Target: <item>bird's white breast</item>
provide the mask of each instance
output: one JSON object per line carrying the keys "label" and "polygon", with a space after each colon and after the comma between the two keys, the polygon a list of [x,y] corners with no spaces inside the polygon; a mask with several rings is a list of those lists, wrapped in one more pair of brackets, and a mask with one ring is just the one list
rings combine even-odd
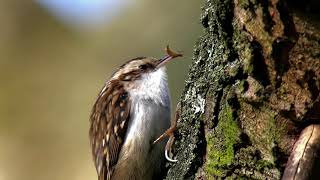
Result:
{"label": "bird's white breast", "polygon": [[127,169],[132,169],[136,172],[128,172],[128,174],[133,173],[140,178],[149,179],[155,171],[160,170],[161,161],[164,161],[164,148],[166,141],[162,141],[154,145],[151,143],[169,128],[170,124],[170,99],[165,70],[166,69],[162,68],[156,71],[146,74],[139,80],[141,82],[136,82],[135,89],[129,91],[131,103],[131,110],[130,117],[131,117],[126,135],[125,141],[119,156],[119,163],[124,162],[122,166],[127,166]]}
{"label": "bird's white breast", "polygon": [[144,74],[139,83],[136,89],[130,91],[130,98],[132,102],[131,114],[130,114],[132,118],[129,127],[127,135],[126,140],[137,139],[142,138],[147,139],[164,132],[170,122],[170,99],[168,86],[166,76],[165,70],[166,69],[162,68],[156,71],[146,74]]}

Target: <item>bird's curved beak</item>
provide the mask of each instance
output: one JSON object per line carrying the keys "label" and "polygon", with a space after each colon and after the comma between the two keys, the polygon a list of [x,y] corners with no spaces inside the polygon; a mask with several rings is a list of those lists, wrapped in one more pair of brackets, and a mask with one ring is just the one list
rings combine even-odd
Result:
{"label": "bird's curved beak", "polygon": [[158,69],[163,66],[165,65],[171,60],[177,57],[182,57],[183,55],[179,53],[176,53],[170,50],[169,46],[167,46],[165,50],[167,54],[164,58],[159,59],[156,66],[157,68]]}

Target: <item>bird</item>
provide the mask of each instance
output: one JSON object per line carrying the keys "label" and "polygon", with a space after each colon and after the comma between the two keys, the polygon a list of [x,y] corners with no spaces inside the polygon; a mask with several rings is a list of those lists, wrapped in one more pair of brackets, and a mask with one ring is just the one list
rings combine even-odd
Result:
{"label": "bird", "polygon": [[118,68],[105,83],[98,96],[93,106],[90,117],[90,126],[89,135],[93,159],[99,180],[141,180],[157,179],[161,173],[161,168],[166,158],[172,162],[177,162],[167,155],[168,144],[172,146],[172,139],[170,138],[167,145],[161,140],[168,136],[172,136],[172,132],[176,129],[176,123],[172,123],[170,111],[170,98],[168,85],[165,65],[172,60],[183,55],[173,52],[167,45],[166,50],[167,55],[159,59],[151,57],[139,57],[129,60]]}

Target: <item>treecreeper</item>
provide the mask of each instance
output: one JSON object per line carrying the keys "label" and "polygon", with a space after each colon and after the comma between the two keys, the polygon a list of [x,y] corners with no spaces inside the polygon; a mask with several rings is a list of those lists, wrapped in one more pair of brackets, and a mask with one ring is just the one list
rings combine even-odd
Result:
{"label": "treecreeper", "polygon": [[[176,122],[171,122],[170,103],[170,99],[168,86],[165,69],[165,65],[174,58],[182,56],[181,54],[171,51],[167,45],[166,51],[167,55],[163,58],[159,59],[148,57],[140,57],[129,60],[121,66],[119,68],[104,85],[97,98],[93,106],[90,118],[90,128],[89,133],[93,159],[95,165],[99,180],[146,180],[157,179],[161,173],[161,167],[164,163],[166,159],[172,162],[178,161],[169,157],[173,136],[173,132],[176,127]],[[168,136],[170,137],[168,141],[161,141]]]}

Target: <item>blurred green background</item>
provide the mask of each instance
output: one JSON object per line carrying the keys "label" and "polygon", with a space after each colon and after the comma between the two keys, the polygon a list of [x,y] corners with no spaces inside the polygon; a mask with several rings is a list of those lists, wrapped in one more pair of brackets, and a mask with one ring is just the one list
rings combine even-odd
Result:
{"label": "blurred green background", "polygon": [[[174,1],[166,0],[157,1],[139,0],[122,0],[117,3],[113,0],[106,0],[111,2],[99,4],[104,1],[92,0],[78,0],[82,6],[71,3],[77,1],[65,1],[71,4],[65,4],[62,0],[24,1],[12,0],[10,1],[0,1],[0,100],[0,180],[81,180],[96,179],[96,174],[92,160],[88,136],[89,122],[88,118],[93,104],[98,92],[106,80],[118,66],[127,60],[139,56],[145,56],[160,57],[164,56],[164,48],[168,43],[173,50],[183,52],[184,57],[169,64],[168,68],[169,84],[174,107],[182,90],[192,56],[194,44],[201,33],[200,19],[201,1],[193,0],[188,1],[178,0]],[[95,8],[85,10],[91,2],[97,3]],[[77,11],[78,15],[72,14],[72,11]]]}

